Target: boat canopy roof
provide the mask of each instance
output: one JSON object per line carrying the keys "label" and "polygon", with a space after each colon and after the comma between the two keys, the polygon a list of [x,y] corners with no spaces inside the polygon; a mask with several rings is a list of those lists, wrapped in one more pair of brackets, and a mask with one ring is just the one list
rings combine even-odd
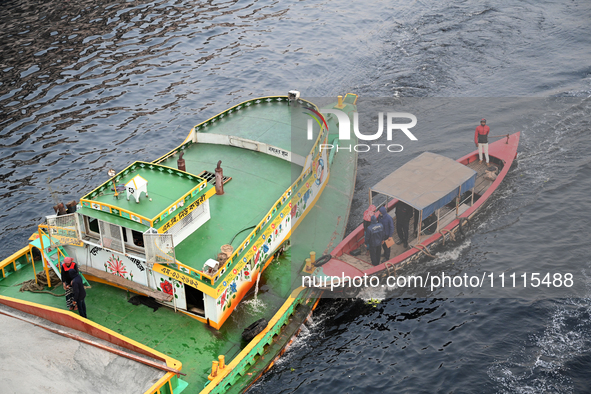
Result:
{"label": "boat canopy roof", "polygon": [[474,187],[477,174],[474,170],[449,158],[430,152],[426,152],[408,162],[382,180],[369,190],[373,193],[379,193],[402,201],[416,209],[423,211],[423,218],[427,217],[440,208],[452,201],[460,191],[467,191]]}

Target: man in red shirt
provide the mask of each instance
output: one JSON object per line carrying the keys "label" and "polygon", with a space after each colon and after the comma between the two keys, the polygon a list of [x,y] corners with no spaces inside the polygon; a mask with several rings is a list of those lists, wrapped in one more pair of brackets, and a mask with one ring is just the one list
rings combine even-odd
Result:
{"label": "man in red shirt", "polygon": [[488,144],[488,135],[491,129],[486,124],[486,119],[483,118],[480,125],[476,127],[475,135],[474,140],[475,143],[478,148],[479,158],[480,163],[482,163],[482,156],[483,150],[486,160],[487,167],[489,165]]}

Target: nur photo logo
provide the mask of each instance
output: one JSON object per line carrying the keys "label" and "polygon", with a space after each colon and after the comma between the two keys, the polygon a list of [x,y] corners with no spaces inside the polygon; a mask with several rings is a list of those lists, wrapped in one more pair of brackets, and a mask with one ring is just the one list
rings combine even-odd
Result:
{"label": "nur photo logo", "polygon": [[[413,133],[409,130],[417,124],[417,120],[416,116],[410,113],[402,112],[387,112],[385,116],[383,112],[378,112],[378,130],[373,134],[364,134],[359,131],[359,116],[357,112],[353,112],[353,132],[359,141],[376,141],[380,139],[384,133],[384,123],[386,123],[386,138],[388,142],[393,140],[394,131],[401,131],[409,140],[414,141],[418,140]],[[323,114],[332,114],[336,116],[338,121],[339,142],[351,140],[351,127],[349,116],[341,110],[335,109],[324,109],[320,112],[310,107],[306,107],[307,113],[312,119],[307,120],[307,140],[313,140],[313,119],[317,122],[319,126],[328,129],[328,125]],[[383,150],[390,152],[402,152],[404,147],[400,144],[393,144],[375,143],[367,144],[362,143],[354,145],[348,145],[320,144],[320,150],[336,148],[337,152],[340,150],[354,150],[358,152],[367,152],[375,148],[379,152]],[[411,123],[398,123],[404,119],[409,119]]]}

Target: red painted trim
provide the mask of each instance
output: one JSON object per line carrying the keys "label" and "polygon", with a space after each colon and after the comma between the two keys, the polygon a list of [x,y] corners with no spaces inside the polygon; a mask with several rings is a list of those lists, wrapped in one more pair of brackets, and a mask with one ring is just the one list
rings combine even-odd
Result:
{"label": "red painted trim", "polygon": [[40,317],[56,324],[86,333],[97,338],[102,339],[108,342],[147,356],[166,362],[167,360],[157,355],[109,333],[107,329],[77,315],[71,312],[63,311],[53,308],[35,304],[5,297],[0,297],[0,303],[29,314]]}

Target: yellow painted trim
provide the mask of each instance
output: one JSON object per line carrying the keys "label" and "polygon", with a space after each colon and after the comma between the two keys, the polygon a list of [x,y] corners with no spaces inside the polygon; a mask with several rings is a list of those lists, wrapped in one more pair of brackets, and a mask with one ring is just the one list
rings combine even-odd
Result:
{"label": "yellow painted trim", "polygon": [[201,322],[207,324],[207,319],[200,317],[192,313],[190,313],[181,309],[176,308],[178,309],[176,310],[184,314]]}
{"label": "yellow painted trim", "polygon": [[245,358],[274,326],[287,311],[291,305],[295,302],[298,296],[306,288],[300,287],[291,292],[289,297],[269,322],[266,328],[260,333],[235,357],[230,364],[227,364],[223,370],[218,370],[218,374],[199,394],[208,394],[238,365],[241,360]]}
{"label": "yellow painted trim", "polygon": [[[24,247],[10,256],[6,258],[0,262],[0,268],[3,269],[7,266],[14,262],[18,259],[24,255],[27,255],[31,248],[29,244],[28,246]],[[16,271],[16,267],[15,265],[15,269]]]}
{"label": "yellow painted trim", "polygon": [[[215,188],[212,187],[189,205],[188,207],[184,208],[165,222],[165,223],[158,228],[158,233],[164,233],[170,229],[173,228],[176,223],[181,222],[179,217],[182,213],[183,217],[184,217],[200,206],[204,203],[215,194]],[[161,212],[158,216],[159,217],[170,209],[170,205],[169,208]],[[204,199],[197,204],[198,200],[202,198]],[[179,199],[175,204],[181,200]],[[168,224],[172,222],[172,224]]]}
{"label": "yellow painted trim", "polygon": [[352,104],[352,105],[356,105],[357,99],[358,99],[358,95],[354,93],[348,92],[350,93],[346,93],[345,97],[345,99],[347,95],[354,95],[355,97],[355,99],[353,103]]}
{"label": "yellow painted trim", "polygon": [[[174,168],[169,166],[165,166],[154,162],[135,161],[116,174],[112,179],[117,177],[129,168],[136,164],[155,165],[166,169],[170,169],[196,178],[201,180],[201,182],[186,193],[158,215],[151,219],[128,210],[115,206],[111,204],[88,199],[86,197],[102,187],[104,185],[111,182],[111,179],[101,184],[90,192],[86,194],[80,199],[80,203],[85,202],[92,204],[109,207],[111,210],[115,209],[119,212],[119,216],[121,216],[121,212],[125,212],[129,214],[144,220],[150,223],[150,227],[154,227],[154,221],[167,211],[173,205],[175,205],[198,188],[205,183],[207,188],[207,181],[203,178],[191,173]],[[148,183],[149,182],[138,174],[131,179],[132,182],[136,176],[138,176]],[[108,213],[107,212],[100,210],[97,211]],[[90,209],[94,209],[91,205]]]}
{"label": "yellow painted trim", "polygon": [[329,171],[326,177],[325,181],[321,187],[320,191],[316,195],[314,199],[304,213],[298,220],[295,226],[293,227],[292,227],[291,231],[294,231],[299,225],[311,210],[316,203],[319,198],[322,194],[327,184],[330,177],[330,171]]}
{"label": "yellow painted trim", "polygon": [[[223,281],[219,281],[217,286],[214,287],[204,283],[184,273],[159,264],[155,264],[153,270],[167,276],[180,281],[199,290],[215,299],[217,299],[222,292],[227,286],[223,287]],[[234,269],[240,272],[252,257],[254,253],[253,246],[258,248],[265,242],[258,233],[257,238],[253,243],[248,245],[251,249],[245,256],[246,262],[242,259],[231,268],[234,264],[234,260],[239,254],[240,249],[243,249],[245,243],[254,234],[264,226],[258,225],[249,235],[243,243],[234,252],[225,264],[220,269]],[[326,178],[317,194],[310,204],[296,223],[285,236],[284,241],[289,239],[292,233],[314,206],[328,183],[330,176],[330,171],[328,171]],[[289,204],[294,198],[292,193],[291,197],[287,199],[279,211],[285,215],[291,215],[291,209]],[[197,273],[201,279],[206,278],[213,282],[212,278],[201,271],[195,270],[193,267],[182,266]],[[273,224],[277,224],[284,220],[279,214],[271,223],[267,222],[265,226]],[[276,206],[287,192],[286,191],[261,222],[265,221],[268,215],[272,213]],[[305,181],[296,193],[309,190],[311,187],[305,187]],[[225,277],[227,284],[231,283],[235,275],[230,274]],[[264,267],[260,272],[264,271]]]}
{"label": "yellow painted trim", "polygon": [[217,299],[217,294],[214,288],[211,287],[186,274],[170,268],[159,264],[154,264],[152,270],[156,272],[160,273],[195,288],[212,297]]}
{"label": "yellow painted trim", "polygon": [[[147,185],[148,181],[146,179],[141,176],[142,175],[137,174],[132,178],[130,182],[133,182],[134,186],[136,189],[138,188],[136,182],[136,178],[139,178],[143,180]],[[129,182],[128,183],[129,185]]]}
{"label": "yellow painted trim", "polygon": [[[279,95],[274,96],[267,96],[256,98],[250,99],[237,104],[221,112],[194,126],[189,133],[189,134],[182,143],[167,153],[152,162],[156,164],[169,158],[178,148],[186,143],[192,137],[193,133],[196,133],[196,128],[208,122],[222,114],[227,112],[239,106],[244,105],[249,102],[260,100],[264,100],[270,98],[283,98],[287,99],[289,96]],[[299,98],[313,107],[317,110],[320,110],[315,104],[307,100]]]}
{"label": "yellow painted trim", "polygon": [[169,372],[168,372],[161,378],[144,393],[145,394],[159,394],[161,393],[160,388],[164,387],[167,383],[170,385],[170,392],[173,393],[172,387],[170,381],[170,380],[174,375],[173,373]]}
{"label": "yellow painted trim", "polygon": [[[113,209],[115,209],[120,212],[118,216],[122,217],[121,212],[125,212],[129,214],[145,220],[149,222],[151,227],[152,221],[152,220],[148,218],[143,216],[121,208],[115,206],[108,203],[99,202],[82,198],[79,203],[86,202],[92,204],[103,205],[108,207],[112,210]],[[107,212],[93,208],[91,205],[90,209],[105,213],[112,214],[112,212]],[[134,219],[130,219],[128,220],[132,220]]]}

